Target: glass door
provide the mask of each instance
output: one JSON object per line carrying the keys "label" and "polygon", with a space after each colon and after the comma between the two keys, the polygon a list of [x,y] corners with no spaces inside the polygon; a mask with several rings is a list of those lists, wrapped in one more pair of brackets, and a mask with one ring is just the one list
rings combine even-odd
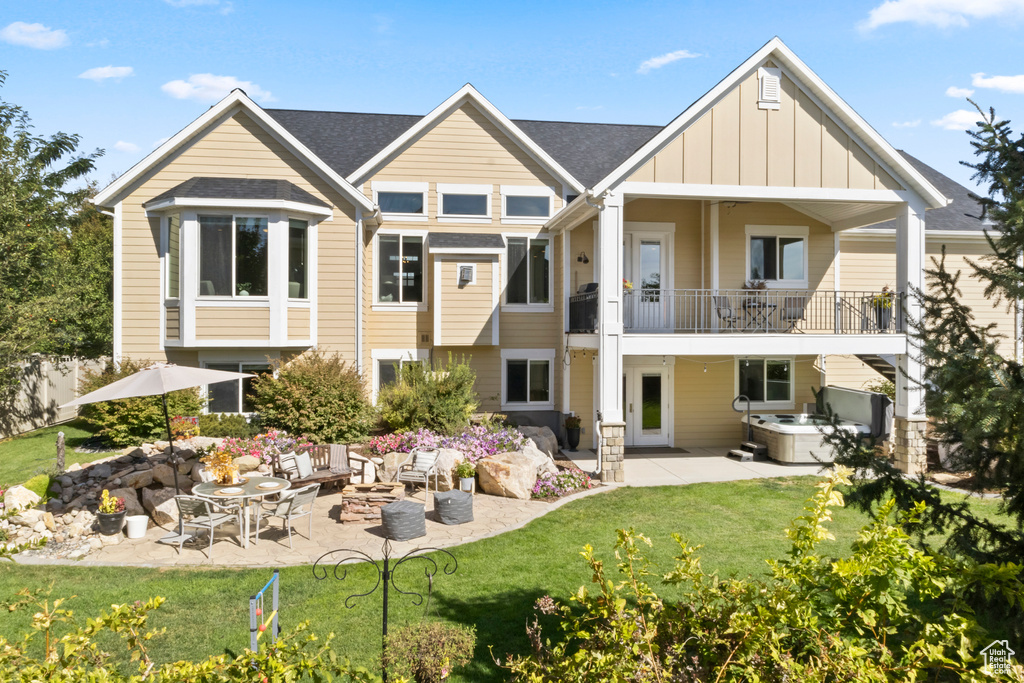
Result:
{"label": "glass door", "polygon": [[669,371],[664,365],[650,367],[625,367],[623,387],[626,430],[625,440],[627,445],[668,446],[669,442],[671,416],[669,409]]}
{"label": "glass door", "polygon": [[668,242],[666,236],[645,234],[626,234],[624,244],[624,268],[626,272],[626,279],[632,283],[632,290],[625,292],[625,321],[627,328],[637,330],[654,330],[663,329],[669,326],[669,299],[665,290],[669,265]]}

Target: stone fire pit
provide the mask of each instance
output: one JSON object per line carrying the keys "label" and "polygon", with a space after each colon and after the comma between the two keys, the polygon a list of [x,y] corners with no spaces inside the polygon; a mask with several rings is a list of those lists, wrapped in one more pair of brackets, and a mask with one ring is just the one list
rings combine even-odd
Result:
{"label": "stone fire pit", "polygon": [[392,502],[405,499],[405,487],[403,483],[380,482],[372,484],[354,484],[346,486],[342,491],[343,500],[342,507],[338,520],[342,523],[348,524],[380,522],[381,518],[380,508]]}

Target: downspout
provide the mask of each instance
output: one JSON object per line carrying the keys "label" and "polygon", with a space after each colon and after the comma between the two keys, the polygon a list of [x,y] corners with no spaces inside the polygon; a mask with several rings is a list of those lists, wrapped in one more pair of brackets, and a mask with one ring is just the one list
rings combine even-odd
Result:
{"label": "downspout", "polygon": [[597,438],[597,460],[596,469],[592,474],[597,477],[601,477],[602,471],[603,437],[601,428],[603,416],[601,411],[597,411],[597,420],[595,423],[595,427]]}

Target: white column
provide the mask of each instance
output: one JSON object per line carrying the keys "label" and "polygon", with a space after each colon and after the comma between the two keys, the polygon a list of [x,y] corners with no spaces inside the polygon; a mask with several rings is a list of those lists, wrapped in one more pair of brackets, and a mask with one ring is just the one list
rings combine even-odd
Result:
{"label": "white column", "polygon": [[598,276],[599,289],[598,306],[599,331],[598,336],[598,358],[599,392],[597,404],[604,422],[618,423],[623,421],[622,394],[623,305],[622,288],[623,269],[622,258],[623,228],[623,203],[621,195],[610,195],[605,198],[603,210],[599,211],[596,249],[601,255]]}
{"label": "white column", "polygon": [[[908,329],[910,320],[921,320],[921,306],[912,294],[912,290],[923,290],[925,285],[925,226],[923,206],[908,204],[905,211],[897,220],[897,291],[905,293],[904,310],[904,330]],[[908,341],[907,352],[898,356],[899,366],[896,382],[895,416],[916,421],[926,420],[924,405],[924,393],[921,383],[923,376],[923,367],[917,356],[917,352]]]}

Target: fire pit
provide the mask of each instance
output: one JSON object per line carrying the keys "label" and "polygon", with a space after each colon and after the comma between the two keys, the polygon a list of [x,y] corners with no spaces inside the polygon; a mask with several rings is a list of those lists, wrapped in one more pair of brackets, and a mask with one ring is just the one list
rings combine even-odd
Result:
{"label": "fire pit", "polygon": [[350,524],[357,524],[376,523],[381,521],[380,508],[390,503],[405,499],[405,485],[401,483],[378,482],[371,484],[352,484],[345,486],[342,492],[343,499],[341,511],[338,518],[341,523]]}

